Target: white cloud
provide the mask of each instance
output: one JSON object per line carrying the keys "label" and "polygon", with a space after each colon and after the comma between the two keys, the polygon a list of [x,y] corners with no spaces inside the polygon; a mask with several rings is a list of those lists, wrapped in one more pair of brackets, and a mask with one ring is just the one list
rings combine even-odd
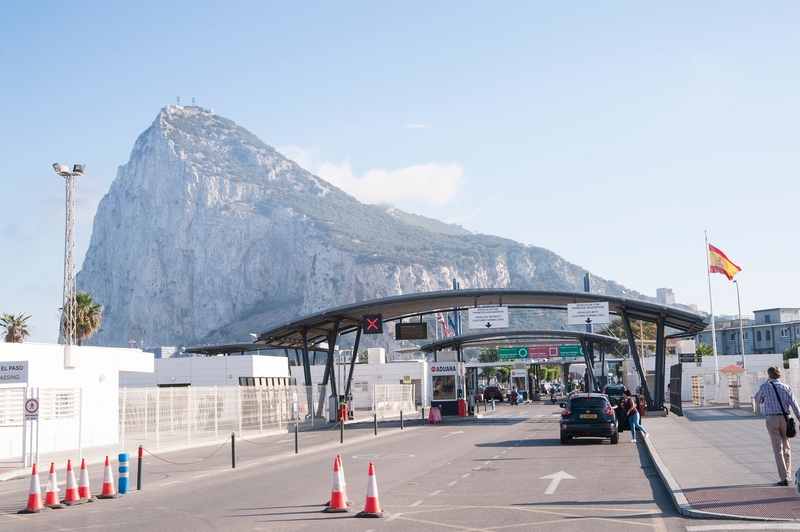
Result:
{"label": "white cloud", "polygon": [[421,129],[432,130],[434,126],[427,124],[407,124],[406,129],[406,130]]}
{"label": "white cloud", "polygon": [[349,162],[337,163],[321,162],[318,148],[303,148],[295,146],[278,147],[278,151],[296,162],[302,167],[355,197],[362,202],[372,204],[390,203],[396,205],[403,202],[421,202],[431,206],[441,206],[454,199],[464,184],[464,167],[457,163],[438,164],[434,163],[416,165],[394,170],[372,169],[359,177],[354,174]]}

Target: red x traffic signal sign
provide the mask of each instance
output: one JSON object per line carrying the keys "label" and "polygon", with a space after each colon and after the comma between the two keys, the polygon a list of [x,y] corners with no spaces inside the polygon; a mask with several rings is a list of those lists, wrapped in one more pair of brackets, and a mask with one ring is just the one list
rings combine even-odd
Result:
{"label": "red x traffic signal sign", "polygon": [[383,334],[382,314],[374,314],[372,315],[363,315],[362,320],[362,329],[364,334]]}

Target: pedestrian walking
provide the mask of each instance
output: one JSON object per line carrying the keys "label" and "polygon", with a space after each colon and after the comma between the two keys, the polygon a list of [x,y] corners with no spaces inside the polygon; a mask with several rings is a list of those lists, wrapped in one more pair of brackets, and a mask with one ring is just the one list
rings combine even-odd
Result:
{"label": "pedestrian walking", "polygon": [[631,443],[636,443],[636,430],[637,428],[644,434],[645,438],[649,438],[649,434],[647,432],[639,423],[640,415],[636,405],[636,401],[634,400],[630,391],[626,389],[623,393],[625,398],[622,407],[625,412],[626,412],[632,435]]}
{"label": "pedestrian walking", "polygon": [[771,441],[780,480],[775,485],[782,486],[787,486],[794,481],[789,477],[791,470],[791,453],[789,441],[787,434],[787,419],[790,409],[799,420],[800,418],[800,410],[796,399],[790,387],[780,381],[781,369],[777,365],[767,369],[768,377],[767,382],[763,383],[756,394],[755,399],[758,404],[763,404],[766,416],[766,426]]}

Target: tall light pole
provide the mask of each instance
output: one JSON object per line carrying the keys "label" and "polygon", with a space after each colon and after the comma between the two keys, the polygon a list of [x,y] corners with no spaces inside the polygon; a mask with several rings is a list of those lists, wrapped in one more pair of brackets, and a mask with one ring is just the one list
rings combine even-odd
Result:
{"label": "tall light pole", "polygon": [[742,360],[742,367],[745,368],[745,355],[743,335],[742,317],[739,293],[739,286],[737,280],[733,280],[736,286],[737,296],[737,300],[739,319],[740,344],[741,348]]}
{"label": "tall light pole", "polygon": [[61,324],[61,331],[66,346],[74,345],[76,334],[76,310],[75,306],[76,294],[76,277],[74,225],[74,214],[75,200],[74,196],[75,178],[83,175],[88,165],[74,165],[71,173],[68,167],[59,163],[54,163],[53,168],[57,174],[65,178],[66,186],[66,219],[63,294],[63,300]]}

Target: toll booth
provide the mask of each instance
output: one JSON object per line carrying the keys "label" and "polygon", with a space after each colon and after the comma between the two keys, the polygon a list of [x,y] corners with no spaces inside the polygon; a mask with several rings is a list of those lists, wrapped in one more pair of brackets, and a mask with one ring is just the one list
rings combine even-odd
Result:
{"label": "toll booth", "polygon": [[442,415],[448,415],[455,416],[459,415],[459,401],[465,401],[464,393],[465,385],[463,371],[463,363],[453,362],[435,362],[430,364],[429,368],[431,397],[431,406],[439,408]]}
{"label": "toll booth", "polygon": [[527,369],[512,369],[510,373],[511,385],[516,388],[520,396],[520,401],[526,401],[528,397],[527,385],[528,381],[528,373]]}

